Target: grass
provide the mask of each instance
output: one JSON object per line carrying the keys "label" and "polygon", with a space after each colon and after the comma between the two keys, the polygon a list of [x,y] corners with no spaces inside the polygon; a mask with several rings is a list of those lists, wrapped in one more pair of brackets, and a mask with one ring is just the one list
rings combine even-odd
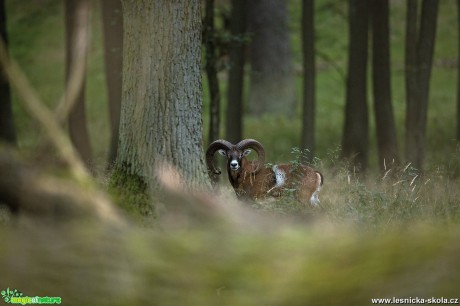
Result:
{"label": "grass", "polygon": [[434,173],[430,175],[419,176],[415,170],[407,166],[403,168],[388,169],[388,174],[381,177],[374,177],[363,180],[356,179],[351,173],[344,172],[332,180],[332,192],[327,192],[323,205],[331,217],[341,222],[350,222],[365,228],[376,228],[385,230],[397,226],[403,226],[423,221],[430,223],[442,223],[459,222],[460,204],[456,199],[459,195],[455,187],[457,182],[447,179],[440,173]]}

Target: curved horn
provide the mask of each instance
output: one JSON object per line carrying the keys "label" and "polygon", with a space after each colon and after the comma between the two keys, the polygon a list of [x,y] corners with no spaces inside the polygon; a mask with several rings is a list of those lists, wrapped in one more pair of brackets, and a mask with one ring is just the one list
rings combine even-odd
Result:
{"label": "curved horn", "polygon": [[253,172],[255,173],[259,171],[261,167],[263,167],[265,163],[265,151],[261,143],[254,139],[245,139],[240,141],[240,142],[236,144],[237,149],[243,151],[248,148],[252,149],[257,153],[258,157],[258,163],[256,168]]}
{"label": "curved horn", "polygon": [[213,161],[213,159],[214,155],[217,150],[222,149],[226,151],[232,149],[233,145],[233,144],[225,140],[220,139],[222,140],[216,140],[210,144],[206,152],[206,161],[208,169],[214,173],[215,174],[221,174],[220,170],[215,168]]}

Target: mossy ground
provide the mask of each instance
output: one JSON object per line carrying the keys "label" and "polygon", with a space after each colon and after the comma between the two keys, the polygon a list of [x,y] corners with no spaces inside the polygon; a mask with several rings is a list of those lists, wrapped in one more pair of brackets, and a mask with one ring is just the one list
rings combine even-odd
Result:
{"label": "mossy ground", "polygon": [[140,221],[140,223],[150,222],[154,222],[155,218],[155,210],[154,205],[148,191],[147,184],[142,178],[134,174],[130,174],[125,167],[120,167],[111,172],[108,179],[108,191],[112,196],[115,203],[136,220]]}

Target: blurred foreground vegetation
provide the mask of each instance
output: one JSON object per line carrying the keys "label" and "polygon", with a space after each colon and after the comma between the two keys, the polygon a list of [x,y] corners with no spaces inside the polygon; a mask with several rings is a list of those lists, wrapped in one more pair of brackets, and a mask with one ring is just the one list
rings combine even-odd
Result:
{"label": "blurred foreground vegetation", "polygon": [[273,220],[272,224],[253,226],[215,226],[202,225],[159,232],[147,232],[134,227],[122,230],[84,222],[50,227],[40,223],[40,230],[35,229],[37,224],[25,221],[15,229],[2,229],[0,236],[3,242],[0,254],[3,287],[15,288],[30,296],[60,296],[65,305],[308,305],[370,305],[370,298],[387,297],[458,297],[459,269],[458,253],[460,249],[458,238],[460,231],[458,225],[445,228],[415,223],[403,230],[396,228],[384,233],[364,233],[336,228],[322,224],[308,228]]}

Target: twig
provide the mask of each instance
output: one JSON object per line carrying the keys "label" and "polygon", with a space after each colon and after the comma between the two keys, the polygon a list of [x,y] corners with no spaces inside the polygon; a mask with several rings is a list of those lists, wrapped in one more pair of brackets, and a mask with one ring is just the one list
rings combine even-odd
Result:
{"label": "twig", "polygon": [[70,73],[68,78],[66,81],[66,89],[59,101],[55,111],[55,117],[59,124],[63,125],[68,117],[70,112],[77,101],[77,97],[85,79],[87,55],[89,37],[90,1],[80,1],[75,15],[76,31],[72,38],[73,38],[73,42],[71,44],[74,48],[72,49],[71,64],[69,68]]}
{"label": "twig", "polygon": [[27,78],[23,73],[16,62],[8,57],[4,42],[0,39],[0,62],[10,83],[16,90],[19,96],[21,97],[25,107],[31,116],[35,118],[44,129],[51,142],[58,152],[68,165],[73,176],[80,182],[91,180],[91,176],[76,152],[73,147],[69,139],[63,131],[52,112],[41,102],[36,92],[29,82]]}
{"label": "twig", "polygon": [[83,184],[77,184],[70,180],[65,180],[39,171],[31,166],[20,160],[15,152],[1,149],[0,154],[0,195],[0,202],[8,206],[12,211],[42,219],[46,217],[46,220],[66,221],[78,218],[87,217],[94,217],[98,220],[112,225],[123,226],[127,224],[123,216],[116,208],[105,194],[95,188],[90,188]]}

